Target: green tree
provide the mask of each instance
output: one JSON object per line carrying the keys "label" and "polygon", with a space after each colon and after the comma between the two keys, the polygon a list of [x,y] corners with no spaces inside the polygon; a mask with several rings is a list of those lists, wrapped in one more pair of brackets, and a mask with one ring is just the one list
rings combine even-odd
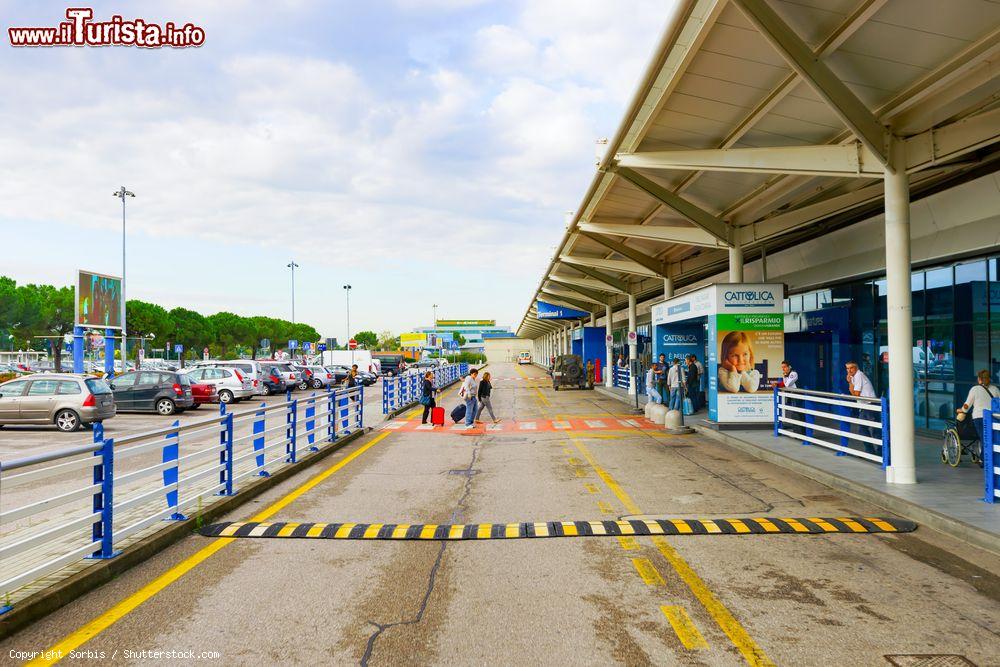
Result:
{"label": "green tree", "polygon": [[454,339],[460,347],[466,344],[467,342],[466,338],[456,331],[453,335]]}
{"label": "green tree", "polygon": [[355,334],[354,338],[357,342],[360,348],[369,350],[376,349],[378,342],[378,337],[373,331],[362,331]]}
{"label": "green tree", "polygon": [[58,288],[48,285],[40,285],[38,289],[38,294],[41,305],[42,318],[40,328],[45,332],[41,335],[49,336],[54,362],[55,372],[62,372],[62,351],[64,343],[64,336],[72,332],[74,328],[75,308],[75,293],[72,287],[64,287]]}
{"label": "green tree", "polygon": [[[214,333],[211,322],[199,313],[181,307],[177,307],[168,312],[174,326],[173,340],[183,345],[188,357],[195,358],[201,353],[201,348],[212,342]],[[184,366],[184,355],[181,359],[181,366]]]}
{"label": "green tree", "polygon": [[252,323],[245,318],[230,312],[223,311],[208,317],[214,331],[214,341],[219,347],[223,357],[227,356],[230,349],[238,344],[252,342],[255,329]]}
{"label": "green tree", "polygon": [[398,337],[393,335],[390,331],[386,330],[379,334],[377,345],[378,350],[386,351],[399,349],[399,341]]}
{"label": "green tree", "polygon": [[[173,322],[167,310],[158,305],[138,300],[127,300],[128,335],[143,338],[153,336],[162,346],[166,344],[173,332],[174,328]],[[141,344],[134,347],[137,357]]]}
{"label": "green tree", "polygon": [[29,284],[17,287],[17,319],[11,323],[13,332],[17,343],[16,347],[30,349],[35,346],[33,336],[44,333],[46,316],[44,311],[46,307],[45,296],[38,285]]}

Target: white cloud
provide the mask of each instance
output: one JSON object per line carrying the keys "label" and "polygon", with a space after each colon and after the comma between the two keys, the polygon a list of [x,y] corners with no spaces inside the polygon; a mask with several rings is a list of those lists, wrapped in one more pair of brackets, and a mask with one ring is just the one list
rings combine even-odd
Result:
{"label": "white cloud", "polygon": [[[230,13],[217,7],[202,18],[228,47],[177,52],[78,49],[16,54],[18,66],[0,65],[0,176],[0,233],[48,221],[66,222],[81,230],[113,230],[119,223],[108,212],[111,191],[123,182],[140,196],[132,206],[145,233],[164,238],[199,238],[218,244],[219,253],[238,253],[239,244],[295,253],[309,263],[358,272],[381,270],[379,261],[422,263],[428,280],[447,281],[455,269],[487,263],[506,285],[497,318],[515,322],[562,232],[563,211],[576,206],[593,172],[594,139],[612,132],[659,31],[656,19],[667,16],[659,3],[575,2],[573,12],[554,0],[531,0],[508,23],[493,19],[466,33],[463,56],[435,66],[401,64],[396,78],[375,75],[372,64],[349,53],[301,53],[289,43],[230,48],[236,37],[225,32],[250,5],[236,3]],[[464,9],[480,3],[460,0],[434,0],[433,9]],[[202,299],[207,310],[225,299],[225,285]],[[285,8],[307,19],[313,6],[292,1]],[[252,21],[254,31],[269,22],[264,12],[256,12]],[[458,286],[455,298],[473,302],[478,296]],[[414,324],[386,321],[372,326],[400,328]],[[190,2],[171,14],[197,13]],[[415,10],[416,0],[397,0],[400,7]],[[275,230],[295,228],[294,239]],[[132,280],[142,281],[142,267],[136,267]]]}

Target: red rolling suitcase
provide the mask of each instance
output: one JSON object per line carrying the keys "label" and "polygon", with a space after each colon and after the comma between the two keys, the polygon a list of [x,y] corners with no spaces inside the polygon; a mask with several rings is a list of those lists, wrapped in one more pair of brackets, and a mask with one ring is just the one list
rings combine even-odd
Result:
{"label": "red rolling suitcase", "polygon": [[434,407],[431,412],[431,421],[432,425],[440,426],[444,426],[445,422],[445,411],[443,407]]}

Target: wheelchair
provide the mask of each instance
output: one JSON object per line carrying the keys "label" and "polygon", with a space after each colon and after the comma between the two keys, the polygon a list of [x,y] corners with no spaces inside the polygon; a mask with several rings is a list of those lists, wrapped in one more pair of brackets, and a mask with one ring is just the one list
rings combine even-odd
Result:
{"label": "wheelchair", "polygon": [[977,432],[970,414],[964,420],[946,419],[947,427],[943,433],[943,441],[941,455],[942,462],[955,467],[959,465],[963,455],[968,454],[974,464],[978,464],[981,469],[984,465],[983,460],[983,444],[981,440],[981,434]]}

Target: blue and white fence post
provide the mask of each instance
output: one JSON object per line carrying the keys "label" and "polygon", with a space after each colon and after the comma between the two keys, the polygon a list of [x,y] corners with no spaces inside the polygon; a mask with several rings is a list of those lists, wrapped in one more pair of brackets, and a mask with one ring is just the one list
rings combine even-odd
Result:
{"label": "blue and white fence post", "polygon": [[774,437],[779,437],[780,419],[782,415],[779,412],[779,387],[775,385],[773,393],[773,406],[774,424],[773,433]]}
{"label": "blue and white fence post", "polygon": [[92,526],[92,541],[101,543],[100,549],[92,554],[89,558],[98,559],[110,559],[121,553],[113,549],[114,475],[113,465],[114,457],[114,439],[103,440],[103,426],[98,430],[99,425],[95,423],[95,442],[98,442],[98,433],[100,436],[101,448],[95,452],[95,457],[99,457],[100,461],[93,466],[93,483],[101,485],[99,490],[93,495],[93,512],[102,515]]}
{"label": "blue and white fence post", "polygon": [[234,477],[233,472],[234,468],[233,443],[233,413],[228,413],[223,416],[221,420],[220,441],[220,465],[224,465],[224,469],[220,471],[220,484],[225,484],[225,488],[218,495],[229,496],[234,495]]}
{"label": "blue and white fence post", "polygon": [[266,403],[261,402],[260,406],[261,410],[255,413],[256,418],[253,423],[253,432],[254,436],[253,443],[253,451],[258,452],[255,458],[256,467],[258,468],[258,476],[263,477],[268,477],[271,475],[264,469],[265,463],[265,438],[264,434],[266,421],[264,408],[266,407]]}
{"label": "blue and white fence post", "polygon": [[890,415],[889,410],[888,397],[884,396],[881,399],[881,416],[882,462],[882,469],[885,470],[891,465],[891,446]]}
{"label": "blue and white fence post", "polygon": [[319,448],[315,446],[315,428],[316,394],[313,392],[307,402],[305,413],[305,427],[307,435],[308,451],[319,451]]}
{"label": "blue and white fence post", "polygon": [[179,420],[175,420],[173,424],[175,431],[164,436],[166,441],[162,449],[162,462],[166,464],[173,462],[173,466],[165,468],[162,473],[164,488],[167,489],[166,496],[167,507],[174,510],[168,519],[173,520],[187,520],[185,516],[178,511],[179,503],[179,430]]}
{"label": "blue and white fence post", "polygon": [[[327,386],[326,404],[327,438],[329,442],[335,442],[337,438],[336,431],[335,396],[335,392],[331,386]],[[385,400],[385,396],[383,396],[383,403]]]}
{"label": "blue and white fence post", "polygon": [[358,429],[364,429],[364,385],[358,385],[359,395]]}
{"label": "blue and white fence post", "polygon": [[997,455],[1000,448],[1000,438],[997,427],[1000,422],[1000,399],[993,399],[991,409],[984,413],[982,441],[983,445],[984,483],[984,502],[996,505],[998,496],[998,466],[999,461]]}
{"label": "blue and white fence post", "polygon": [[286,451],[287,457],[285,462],[296,463],[297,417],[297,399],[291,402],[286,412],[286,440],[287,438]]}

